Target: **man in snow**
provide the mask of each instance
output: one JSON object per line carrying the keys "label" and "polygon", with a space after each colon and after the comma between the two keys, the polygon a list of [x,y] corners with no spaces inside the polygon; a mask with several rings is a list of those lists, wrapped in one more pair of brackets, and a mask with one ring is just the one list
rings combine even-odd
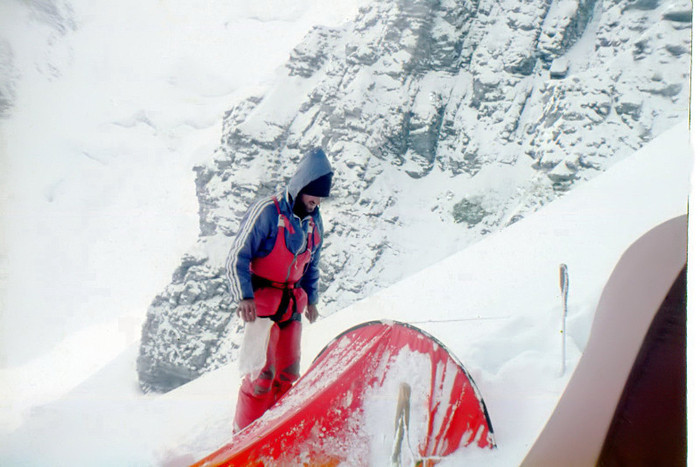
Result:
{"label": "man in snow", "polygon": [[262,199],[252,204],[243,218],[239,232],[231,248],[226,265],[233,298],[238,304],[238,313],[246,323],[244,340],[239,358],[244,376],[239,393],[233,431],[241,429],[259,417],[279,399],[299,377],[301,318],[302,312],[312,324],[317,318],[319,260],[323,234],[323,229],[319,206],[322,199],[329,196],[333,173],[327,155],[320,149],[313,149],[305,155],[284,191],[274,196]]}

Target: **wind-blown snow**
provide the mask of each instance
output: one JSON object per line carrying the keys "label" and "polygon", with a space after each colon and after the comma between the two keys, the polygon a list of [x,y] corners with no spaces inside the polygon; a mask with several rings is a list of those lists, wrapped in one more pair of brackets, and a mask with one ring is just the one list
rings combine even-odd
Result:
{"label": "wind-blown snow", "polygon": [[0,3],[0,56],[9,51],[11,70],[0,67],[0,81],[14,86],[14,103],[0,123],[0,166],[2,229],[0,240],[0,400],[0,433],[18,426],[29,407],[59,398],[110,361],[139,338],[145,312],[154,295],[168,283],[183,251],[197,239],[198,221],[193,166],[212,153],[220,140],[222,115],[238,97],[269,83],[292,49],[313,25],[341,23],[357,9],[357,0],[336,3],[331,11],[319,0],[266,0],[257,2],[218,0],[164,3],[154,0],[127,0],[112,4],[85,0],[42,2],[10,1]]}
{"label": "wind-blown snow", "polygon": [[[331,337],[355,324],[374,319],[395,319],[415,324],[437,337],[460,359],[472,375],[486,403],[494,428],[498,449],[486,452],[469,447],[442,461],[441,465],[462,465],[468,461],[481,465],[516,466],[527,452],[552,411],[585,346],[597,301],[607,278],[623,251],[637,238],[657,224],[686,212],[690,158],[687,129],[679,125],[606,173],[518,223],[342,311],[309,325],[305,322],[302,367],[306,368]],[[239,375],[235,366],[225,367],[163,396],[137,396],[126,382],[136,385],[133,369],[134,343],[123,355],[59,400],[33,409],[30,420],[4,438],[0,457],[8,461],[28,461],[40,465],[126,465],[184,465],[214,450],[229,439]],[[567,372],[561,376],[560,299],[558,277],[559,263],[567,263],[571,281],[567,344]],[[664,164],[658,164],[659,154],[665,154]],[[384,415],[393,420],[394,412]]]}
{"label": "wind-blown snow", "polygon": [[[223,368],[164,396],[144,396],[138,392],[135,369],[138,333],[148,301],[164,284],[198,231],[191,165],[212,153],[219,136],[221,115],[235,96],[252,86],[263,86],[312,24],[342,21],[359,3],[351,0],[328,10],[324,1],[249,1],[168,2],[166,15],[161,1],[130,0],[97,6],[86,0],[73,1],[74,29],[68,19],[58,25],[45,22],[26,3],[11,1],[0,4],[0,32],[13,47],[18,73],[15,106],[1,123],[2,253],[0,260],[2,347],[0,353],[0,463],[6,465],[182,465],[228,442],[238,381],[236,368]],[[647,148],[533,216],[356,305],[304,328],[304,368],[332,336],[358,322],[380,318],[408,321],[435,335],[462,360],[476,381],[493,420],[498,450],[490,452],[466,449],[440,465],[516,465],[530,447],[564,387],[585,344],[596,302],[608,274],[626,247],[650,227],[685,211],[689,151],[679,126]],[[560,376],[558,264],[568,263],[571,279],[567,374]],[[691,370],[689,385],[698,379]]]}

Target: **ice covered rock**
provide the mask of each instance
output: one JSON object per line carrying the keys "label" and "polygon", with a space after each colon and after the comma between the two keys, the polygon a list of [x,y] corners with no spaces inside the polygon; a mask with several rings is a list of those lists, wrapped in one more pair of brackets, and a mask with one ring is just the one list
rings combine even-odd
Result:
{"label": "ice covered rock", "polygon": [[568,72],[569,68],[569,63],[567,59],[562,57],[560,57],[552,61],[549,72],[551,78],[556,79],[560,79],[565,78]]}

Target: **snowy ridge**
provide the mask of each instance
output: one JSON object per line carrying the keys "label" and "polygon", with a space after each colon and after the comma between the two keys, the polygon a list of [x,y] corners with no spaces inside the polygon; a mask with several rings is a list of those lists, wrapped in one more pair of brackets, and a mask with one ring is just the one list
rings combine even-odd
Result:
{"label": "snowy ridge", "polygon": [[[302,368],[306,368],[331,337],[358,323],[375,319],[390,319],[411,322],[438,338],[462,361],[476,382],[493,422],[498,449],[487,452],[467,448],[444,460],[441,465],[465,465],[514,466],[520,462],[544,425],[584,348],[598,297],[611,270],[628,245],[656,224],[686,212],[691,154],[686,127],[680,124],[599,177],[516,224],[360,302],[304,328]],[[62,399],[34,410],[30,421],[1,441],[0,458],[7,463],[16,459],[41,465],[184,465],[213,451],[229,439],[238,380],[236,365],[226,366],[162,396],[145,396],[120,389],[111,393],[104,390],[133,371],[134,347],[108,367]],[[567,374],[560,376],[560,358],[558,264],[568,263],[571,279]],[[666,154],[666,165],[658,167],[658,154]],[[41,449],[32,448],[41,439]]]}

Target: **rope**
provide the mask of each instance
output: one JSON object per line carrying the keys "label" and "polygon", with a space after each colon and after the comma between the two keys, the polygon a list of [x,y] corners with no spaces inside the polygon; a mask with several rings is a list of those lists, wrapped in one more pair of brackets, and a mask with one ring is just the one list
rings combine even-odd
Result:
{"label": "rope", "polygon": [[499,320],[508,319],[512,316],[497,316],[495,317],[479,317],[461,318],[438,320],[434,320],[412,321],[407,321],[408,324],[420,324],[437,323],[460,322],[468,321],[491,320]]}

